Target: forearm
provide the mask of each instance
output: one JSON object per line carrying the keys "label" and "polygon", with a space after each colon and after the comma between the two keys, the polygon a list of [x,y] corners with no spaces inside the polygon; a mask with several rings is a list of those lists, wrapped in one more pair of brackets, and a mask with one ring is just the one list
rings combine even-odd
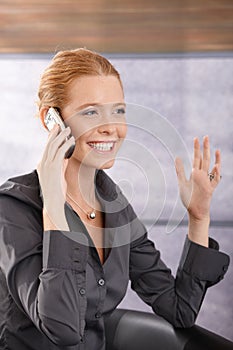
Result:
{"label": "forearm", "polygon": [[205,247],[208,247],[209,237],[208,239],[209,226],[210,222],[210,218],[209,216],[201,220],[194,218],[190,215],[189,216],[188,236],[188,238],[193,242],[199,244]]}
{"label": "forearm", "polygon": [[[26,233],[25,243],[22,247],[19,240],[13,244],[18,244],[20,249],[16,249],[15,259],[5,260],[10,273],[7,273],[7,282],[12,296],[17,304],[30,318],[39,330],[46,335],[53,342],[58,345],[65,346],[73,346],[79,343],[83,332],[83,323],[86,301],[85,297],[79,293],[79,288],[85,288],[85,271],[87,259],[87,246],[83,246],[66,237],[63,232],[57,231],[45,231],[43,239],[43,247],[39,239],[36,245],[38,233],[32,237],[32,233],[29,229]],[[43,255],[43,264],[41,267],[41,252]]]}
{"label": "forearm", "polygon": [[211,239],[209,248],[193,242],[187,238],[185,242],[176,277],[176,279],[171,275],[171,271],[163,262],[160,258],[160,254],[153,244],[146,236],[142,237],[131,243],[130,260],[130,271],[131,287],[147,304],[151,305],[154,311],[177,327],[190,327],[194,323],[202,303],[207,288],[219,282],[223,277],[227,270],[229,263],[229,257],[225,254],[218,251],[218,244]]}

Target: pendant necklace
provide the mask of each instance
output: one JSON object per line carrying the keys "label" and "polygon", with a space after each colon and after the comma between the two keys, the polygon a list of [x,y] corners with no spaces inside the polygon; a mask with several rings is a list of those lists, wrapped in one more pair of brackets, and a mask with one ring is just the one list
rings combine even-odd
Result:
{"label": "pendant necklace", "polygon": [[83,213],[86,214],[87,218],[90,220],[92,220],[96,218],[96,213],[94,209],[94,208],[89,212],[87,212],[73,199],[69,193],[67,193],[67,195],[80,209],[80,211],[81,209]]}

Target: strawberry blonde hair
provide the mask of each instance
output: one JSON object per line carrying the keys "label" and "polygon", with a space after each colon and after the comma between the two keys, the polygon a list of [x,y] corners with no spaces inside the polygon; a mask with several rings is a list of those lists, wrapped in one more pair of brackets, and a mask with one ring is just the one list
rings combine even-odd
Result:
{"label": "strawberry blonde hair", "polygon": [[60,51],[55,55],[50,64],[45,70],[41,78],[38,93],[39,100],[38,103],[39,110],[44,107],[54,107],[61,109],[69,101],[68,88],[75,78],[86,76],[99,76],[103,75],[106,76],[111,75],[116,77],[119,81],[122,88],[122,84],[120,76],[118,72],[108,60],[95,52],[82,48],[71,50]]}

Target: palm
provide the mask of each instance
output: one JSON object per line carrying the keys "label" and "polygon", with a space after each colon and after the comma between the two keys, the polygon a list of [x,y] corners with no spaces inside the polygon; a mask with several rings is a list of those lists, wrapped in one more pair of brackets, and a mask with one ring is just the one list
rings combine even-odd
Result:
{"label": "palm", "polygon": [[211,182],[208,174],[210,162],[210,155],[209,142],[208,137],[205,137],[203,144],[203,156],[201,155],[200,146],[198,139],[195,139],[194,144],[194,154],[193,167],[191,175],[189,180],[186,179],[182,162],[178,157],[176,160],[176,168],[178,179],[181,199],[184,205],[187,209],[190,215],[191,215],[197,219],[201,219],[209,215],[210,205],[212,195],[220,179],[220,152],[216,150],[216,155],[215,164],[211,172],[214,176]]}

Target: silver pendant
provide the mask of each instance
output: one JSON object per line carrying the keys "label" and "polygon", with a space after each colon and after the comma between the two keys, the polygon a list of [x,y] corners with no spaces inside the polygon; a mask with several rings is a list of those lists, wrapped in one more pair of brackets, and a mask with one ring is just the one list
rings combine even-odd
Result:
{"label": "silver pendant", "polygon": [[88,214],[88,218],[93,219],[97,218],[96,217],[96,215],[94,211],[92,211],[92,212]]}

